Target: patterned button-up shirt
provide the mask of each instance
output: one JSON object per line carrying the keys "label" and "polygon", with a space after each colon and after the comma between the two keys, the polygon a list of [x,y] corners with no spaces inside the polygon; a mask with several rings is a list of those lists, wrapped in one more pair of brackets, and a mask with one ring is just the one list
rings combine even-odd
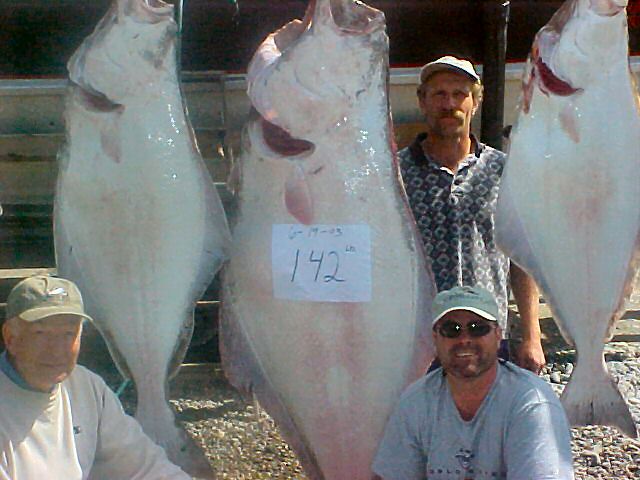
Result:
{"label": "patterned button-up shirt", "polygon": [[499,323],[506,335],[507,319],[507,283],[509,264],[508,258],[497,248],[494,236],[494,219],[499,185],[505,162],[505,154],[474,140],[475,152],[467,156],[460,164],[456,173],[438,164],[424,154],[421,144],[427,134],[419,134],[412,145],[399,151],[400,169],[411,208],[423,240],[426,254],[430,257],[438,291],[449,289],[457,285],[480,285],[495,295],[500,311]]}

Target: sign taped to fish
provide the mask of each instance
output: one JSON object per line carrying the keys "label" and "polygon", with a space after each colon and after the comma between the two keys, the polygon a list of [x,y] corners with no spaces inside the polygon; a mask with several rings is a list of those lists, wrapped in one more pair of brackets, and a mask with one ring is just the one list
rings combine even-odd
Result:
{"label": "sign taped to fish", "polygon": [[323,225],[273,224],[272,229],[272,266],[274,297],[281,299],[322,302],[371,302],[371,240],[370,227],[366,225]]}

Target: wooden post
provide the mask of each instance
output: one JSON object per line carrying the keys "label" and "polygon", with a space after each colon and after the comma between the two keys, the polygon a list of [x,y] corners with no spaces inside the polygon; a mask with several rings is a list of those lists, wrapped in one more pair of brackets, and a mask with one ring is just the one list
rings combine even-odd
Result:
{"label": "wooden post", "polygon": [[481,141],[501,150],[503,143],[504,94],[505,90],[505,70],[507,39],[507,29],[509,17],[510,5],[509,0],[484,0],[483,7],[484,47],[483,77],[484,91],[484,98],[482,106],[481,129]]}

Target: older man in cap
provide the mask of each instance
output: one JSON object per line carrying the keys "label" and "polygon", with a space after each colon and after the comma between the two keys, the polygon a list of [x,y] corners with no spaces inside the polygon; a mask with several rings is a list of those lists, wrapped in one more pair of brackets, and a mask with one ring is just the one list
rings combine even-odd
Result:
{"label": "older man in cap", "polygon": [[387,424],[373,467],[377,477],[385,480],[452,479],[566,480],[573,479],[573,472],[569,425],[559,400],[549,385],[535,375],[497,357],[501,334],[497,321],[499,310],[493,296],[482,287],[455,287],[439,293],[434,299],[433,338],[442,366],[415,382],[404,392]]}
{"label": "older man in cap", "polygon": [[190,478],[181,469],[169,462],[163,450],[149,439],[135,420],[124,413],[118,399],[98,376],[76,364],[79,351],[83,319],[91,319],[85,312],[80,292],[72,282],[59,278],[36,276],[24,280],[14,287],[7,300],[6,321],[1,327],[6,349],[0,358],[0,479],[23,480],[138,479],[181,480]]}
{"label": "older man in cap", "polygon": [[[538,292],[534,281],[513,263],[509,269],[509,259],[497,249],[494,236],[494,218],[499,185],[505,162],[505,154],[481,143],[471,133],[471,121],[482,100],[483,88],[479,77],[470,61],[446,56],[423,66],[420,75],[420,83],[417,93],[419,107],[425,119],[426,131],[418,135],[412,144],[399,152],[400,168],[410,205],[422,237],[426,252],[430,258],[438,290],[445,290],[458,285],[481,285],[496,295],[499,307],[498,321],[506,337],[508,333],[507,325],[508,275],[521,317],[522,342],[513,359],[522,367],[538,373],[545,361],[540,339],[540,329],[538,321]],[[501,355],[508,359],[507,344],[505,340]]]}

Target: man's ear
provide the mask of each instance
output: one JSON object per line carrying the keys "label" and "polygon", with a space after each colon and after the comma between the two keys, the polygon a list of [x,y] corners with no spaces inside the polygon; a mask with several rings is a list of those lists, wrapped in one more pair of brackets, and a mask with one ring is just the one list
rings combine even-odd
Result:
{"label": "man's ear", "polygon": [[481,100],[474,96],[473,98],[473,102],[472,115],[473,116],[476,114],[480,106]]}
{"label": "man's ear", "polygon": [[502,339],[502,330],[500,326],[496,326],[495,330],[495,334],[499,345]]}
{"label": "man's ear", "polygon": [[8,325],[8,321],[5,321],[2,325],[2,334],[3,340],[5,347],[10,354],[11,352],[11,348],[13,341],[13,333],[11,330],[10,326]]}

